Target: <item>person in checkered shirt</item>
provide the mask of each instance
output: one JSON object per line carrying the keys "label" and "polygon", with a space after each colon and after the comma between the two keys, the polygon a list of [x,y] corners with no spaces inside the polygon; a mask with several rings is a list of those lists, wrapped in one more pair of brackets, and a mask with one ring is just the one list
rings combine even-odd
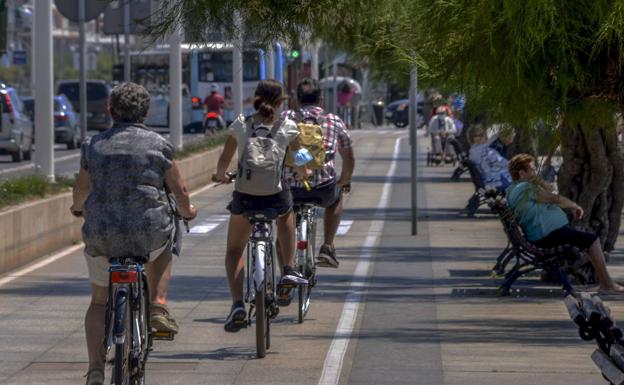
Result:
{"label": "person in checkered shirt", "polygon": [[[297,99],[300,109],[284,111],[282,115],[298,122],[313,116],[323,129],[324,143],[326,150],[326,163],[323,169],[313,170],[313,174],[307,180],[311,188],[310,192],[304,188],[303,182],[295,178],[293,170],[286,167],[286,179],[289,183],[294,201],[299,202],[311,201],[320,202],[320,206],[325,208],[324,219],[324,242],[319,250],[319,254],[316,261],[318,266],[337,268],[339,264],[334,245],[334,240],[340,221],[343,209],[342,202],[342,192],[350,190],[351,179],[355,164],[355,159],[351,137],[343,121],[336,115],[325,112],[322,108],[322,97],[320,84],[316,79],[306,78],[297,85]],[[342,162],[342,167],[338,176],[335,169],[335,159],[336,153],[340,155]]]}

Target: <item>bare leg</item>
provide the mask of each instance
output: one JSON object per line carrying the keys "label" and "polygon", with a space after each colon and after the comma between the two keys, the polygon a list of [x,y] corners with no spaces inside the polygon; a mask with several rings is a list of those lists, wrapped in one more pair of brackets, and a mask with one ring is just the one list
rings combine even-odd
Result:
{"label": "bare leg", "polygon": [[89,370],[98,369],[104,370],[105,366],[106,353],[104,347],[105,320],[107,297],[108,299],[108,288],[91,284],[92,293],[91,302],[85,316],[85,330],[89,360]]}
{"label": "bare leg", "polygon": [[599,287],[604,290],[611,290],[624,292],[624,288],[613,281],[609,274],[607,270],[605,261],[600,242],[598,238],[590,247],[588,251],[590,261],[596,272],[598,279]]}
{"label": "bare leg", "polygon": [[152,303],[166,305],[167,301],[167,293],[172,271],[172,254],[170,248],[166,248],[166,250],[157,258],[153,261],[146,264],[145,267],[150,293],[150,299]]}
{"label": "bare leg", "polygon": [[277,243],[278,249],[279,247],[278,256],[279,262],[281,267],[288,266],[295,268],[295,251],[296,237],[295,214],[292,210],[287,214],[281,216],[276,220],[277,224],[277,229],[279,242]]}
{"label": "bare leg", "polygon": [[233,302],[243,301],[244,281],[244,266],[243,253],[252,228],[247,218],[242,215],[231,215],[228,228],[227,245],[225,264],[227,276]]}
{"label": "bare leg", "polygon": [[343,209],[342,192],[338,203],[331,207],[325,209],[324,218],[324,244],[333,248],[334,244],[334,239],[338,229]]}

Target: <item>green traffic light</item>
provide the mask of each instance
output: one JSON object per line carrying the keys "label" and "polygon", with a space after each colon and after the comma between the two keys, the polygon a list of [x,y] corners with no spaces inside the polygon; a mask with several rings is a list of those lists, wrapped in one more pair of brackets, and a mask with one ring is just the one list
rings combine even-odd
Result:
{"label": "green traffic light", "polygon": [[295,50],[291,51],[291,56],[293,59],[297,59],[300,55],[300,52],[298,50]]}

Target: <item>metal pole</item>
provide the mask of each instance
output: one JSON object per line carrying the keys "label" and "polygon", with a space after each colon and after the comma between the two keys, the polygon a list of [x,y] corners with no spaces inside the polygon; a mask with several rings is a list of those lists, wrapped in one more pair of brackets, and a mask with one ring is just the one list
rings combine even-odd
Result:
{"label": "metal pole", "polygon": [[170,80],[169,95],[169,99],[170,117],[169,121],[170,131],[170,139],[173,146],[177,149],[181,149],[183,144],[182,141],[182,127],[183,123],[182,110],[182,68],[181,45],[181,31],[177,29],[172,32],[169,41],[170,50],[169,67],[169,76]]}
{"label": "metal pole", "polygon": [[124,7],[124,43],[124,81],[127,82],[131,81],[131,64],[129,52],[129,46],[130,24],[130,1],[126,1]]}
{"label": "metal pole", "polygon": [[418,144],[417,139],[417,66],[414,64],[411,69],[410,76],[409,104],[410,143],[411,147],[411,207],[412,229],[412,235],[418,235],[417,210],[417,148]]}
{"label": "metal pole", "polygon": [[311,78],[315,79],[319,79],[319,44],[315,41],[314,41],[310,44],[311,54],[311,60],[310,67],[311,65],[310,72]]}
{"label": "metal pole", "polygon": [[81,141],[86,140],[87,124],[87,98],[86,75],[86,42],[85,13],[85,0],[79,0],[79,41],[80,39],[79,48],[80,71],[79,80],[79,103],[80,119]]}
{"label": "metal pole", "polygon": [[338,115],[338,107],[337,102],[338,98],[337,97],[338,87],[337,80],[338,64],[335,58],[334,57],[333,68],[333,78],[334,82],[333,87],[332,104],[333,104],[332,108],[332,112],[336,115]]}
{"label": "metal pole", "polygon": [[233,63],[232,67],[233,75],[233,85],[232,94],[233,100],[234,118],[237,118],[239,115],[244,113],[243,108],[243,62],[242,51],[243,47],[242,34],[242,23],[240,15],[238,13],[235,20],[236,24],[236,35],[233,47]]}
{"label": "metal pole", "polygon": [[272,46],[268,46],[266,52],[265,58],[266,64],[266,78],[269,79],[274,79],[275,77],[275,65],[274,50]]}
{"label": "metal pole", "polygon": [[53,103],[53,51],[52,28],[52,11],[51,2],[47,1],[35,2],[34,11],[34,56],[33,61],[34,71],[37,82],[35,93],[35,133],[36,137],[35,166],[38,172],[49,180],[54,181],[54,153],[53,148],[54,144]]}

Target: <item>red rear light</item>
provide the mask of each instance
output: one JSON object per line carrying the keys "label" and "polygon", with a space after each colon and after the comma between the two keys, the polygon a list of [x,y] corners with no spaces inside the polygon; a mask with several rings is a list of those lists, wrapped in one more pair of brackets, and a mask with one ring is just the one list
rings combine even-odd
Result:
{"label": "red rear light", "polygon": [[307,241],[303,240],[304,241],[297,241],[297,249],[300,250],[306,250],[308,245]]}
{"label": "red rear light", "polygon": [[111,272],[111,282],[114,283],[134,283],[138,282],[138,272],[136,271],[113,271],[115,272]]}
{"label": "red rear light", "polygon": [[215,119],[219,117],[219,114],[215,112],[210,112],[206,113],[206,118],[213,118]]}
{"label": "red rear light", "polygon": [[70,116],[62,114],[64,115],[55,115],[55,119],[59,121],[65,121],[65,122],[69,120],[69,117]]}
{"label": "red rear light", "polygon": [[5,93],[4,95],[5,101],[5,103],[7,107],[7,113],[12,113],[13,111],[13,109],[11,101],[9,95]]}
{"label": "red rear light", "polygon": [[201,100],[199,97],[195,97],[195,96],[191,98],[192,108],[195,109],[201,109]]}

